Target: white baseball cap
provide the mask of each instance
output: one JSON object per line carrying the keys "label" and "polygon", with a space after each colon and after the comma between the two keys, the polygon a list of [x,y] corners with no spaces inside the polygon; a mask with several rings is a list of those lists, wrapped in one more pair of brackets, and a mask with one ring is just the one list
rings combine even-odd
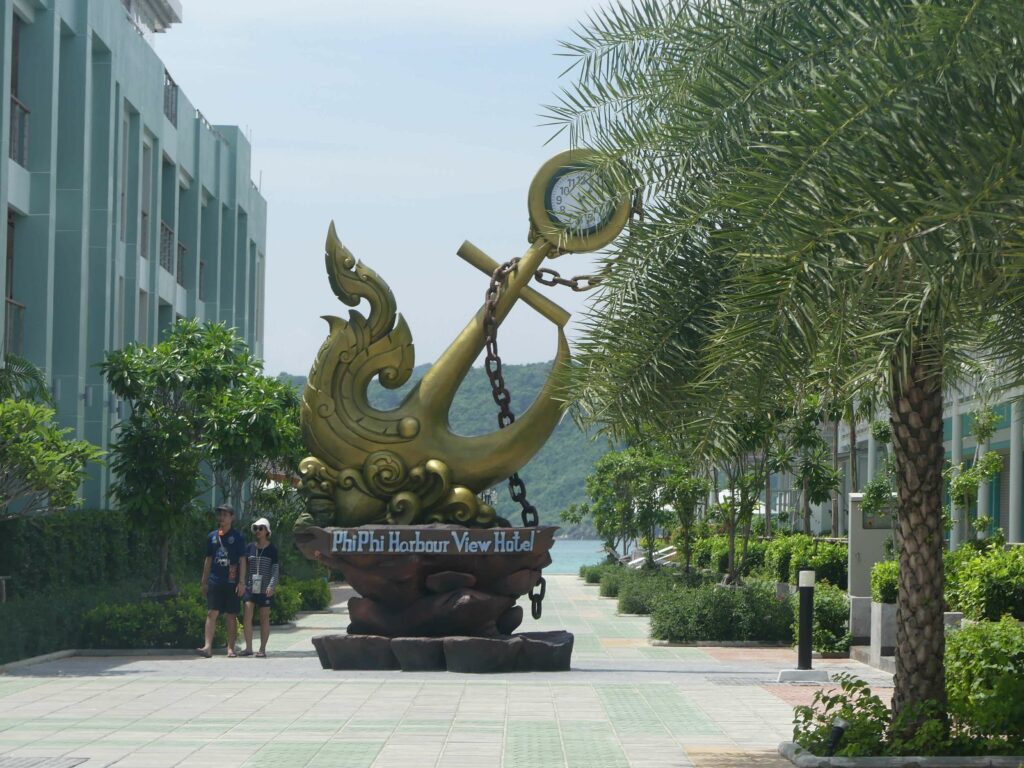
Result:
{"label": "white baseball cap", "polygon": [[261,517],[251,524],[251,530],[255,531],[256,527],[261,526],[266,527],[268,535],[269,536],[271,532],[271,527],[269,522],[267,518]]}

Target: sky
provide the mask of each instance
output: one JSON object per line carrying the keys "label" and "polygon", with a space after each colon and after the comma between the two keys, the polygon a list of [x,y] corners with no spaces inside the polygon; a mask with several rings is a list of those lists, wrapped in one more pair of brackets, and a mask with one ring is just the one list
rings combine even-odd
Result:
{"label": "sky", "polygon": [[[571,61],[557,54],[599,0],[520,0],[500,3],[475,0],[313,0],[295,4],[272,0],[184,0],[184,22],[156,38],[155,49],[183,91],[212,123],[241,125],[253,146],[253,175],[268,203],[264,370],[306,374],[326,333],[325,313],[346,317],[348,310],[330,292],[322,256],[328,224],[333,220],[343,244],[389,284],[413,332],[417,364],[434,361],[481,305],[488,279],[455,255],[462,240],[469,240],[500,262],[523,254],[527,246],[526,188],[545,159],[569,147],[567,137],[544,125],[544,107],[555,102],[560,88],[571,84],[571,75],[559,77]],[[519,305],[502,327],[498,345],[506,363],[548,361],[555,353],[555,328],[526,307]],[[568,276],[589,272],[595,256],[569,253],[549,265]],[[569,290],[536,286],[579,318],[585,298]]]}

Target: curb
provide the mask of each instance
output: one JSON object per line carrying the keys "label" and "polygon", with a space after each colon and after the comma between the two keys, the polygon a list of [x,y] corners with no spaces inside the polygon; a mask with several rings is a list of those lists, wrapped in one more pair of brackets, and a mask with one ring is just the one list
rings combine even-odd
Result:
{"label": "curb", "polygon": [[701,641],[673,642],[651,639],[648,644],[655,647],[711,647],[744,648],[782,649],[791,648],[791,644],[783,642],[775,643],[759,641]]}
{"label": "curb", "polygon": [[815,756],[794,742],[782,742],[778,748],[778,754],[800,768],[900,768],[913,766],[915,768],[1018,768],[1024,761],[1024,756],[916,756],[894,757],[829,757]]}
{"label": "curb", "polygon": [[76,655],[79,652],[75,649],[66,649],[19,660],[12,661],[0,666],[0,674],[5,674],[10,671],[15,671],[19,669],[50,661],[58,660]]}

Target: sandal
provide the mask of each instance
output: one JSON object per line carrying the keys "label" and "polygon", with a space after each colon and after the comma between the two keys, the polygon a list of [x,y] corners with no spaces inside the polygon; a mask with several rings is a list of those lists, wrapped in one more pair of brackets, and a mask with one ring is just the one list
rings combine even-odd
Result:
{"label": "sandal", "polygon": [[249,657],[253,656],[253,651],[249,650],[243,650],[242,652],[238,653],[238,656],[243,657]]}
{"label": "sandal", "polygon": [[258,658],[266,658],[266,653],[263,651],[259,651],[255,653],[255,657]]}
{"label": "sandal", "polygon": [[207,650],[203,648],[198,648],[194,650],[200,657],[207,658],[212,658],[212,652]]}
{"label": "sandal", "polygon": [[227,654],[227,658],[236,658],[237,656],[236,652],[233,650],[229,650]]}

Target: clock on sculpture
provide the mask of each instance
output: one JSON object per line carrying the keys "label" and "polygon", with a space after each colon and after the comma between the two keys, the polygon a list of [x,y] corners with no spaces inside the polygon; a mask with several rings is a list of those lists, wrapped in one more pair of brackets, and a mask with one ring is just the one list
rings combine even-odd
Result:
{"label": "clock on sculpture", "polygon": [[569,150],[553,157],[542,166],[531,182],[528,199],[528,207],[533,233],[548,241],[560,252],[582,252],[598,250],[611,243],[622,230],[630,217],[632,206],[628,196],[614,192],[613,181],[599,166],[597,153],[587,150]]}

